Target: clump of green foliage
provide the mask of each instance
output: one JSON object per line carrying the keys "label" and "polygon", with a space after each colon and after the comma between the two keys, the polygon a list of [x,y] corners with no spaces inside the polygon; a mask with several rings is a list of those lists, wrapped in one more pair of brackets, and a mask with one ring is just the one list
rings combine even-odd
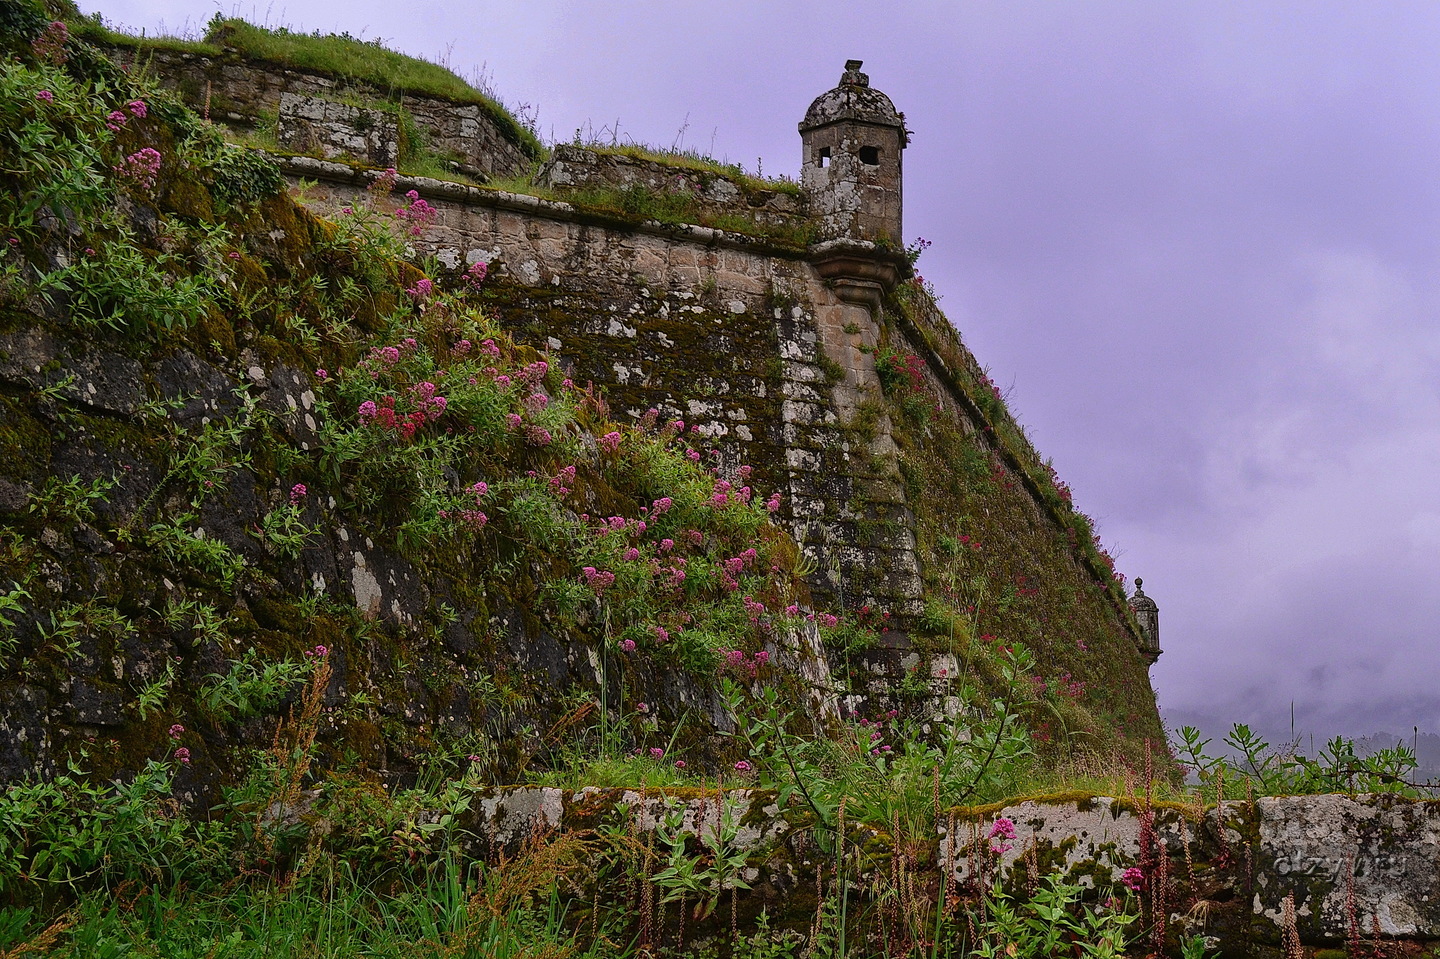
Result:
{"label": "clump of green foliage", "polygon": [[1355,741],[1337,735],[1314,757],[1299,753],[1297,744],[1275,748],[1245,724],[1235,724],[1222,742],[1232,750],[1229,756],[1209,754],[1211,743],[1196,727],[1184,726],[1177,731],[1176,758],[1211,796],[1220,796],[1228,783],[1234,794],[1293,795],[1328,793],[1368,794],[1383,793],[1419,798],[1433,794],[1433,785],[1412,781],[1419,762],[1414,752],[1402,742],[1365,756],[1357,754]]}
{"label": "clump of green foliage", "polygon": [[803,195],[799,183],[788,178],[771,179],[749,174],[739,164],[721,161],[695,150],[666,149],[635,143],[619,143],[579,142],[578,132],[576,144],[600,154],[620,155],[656,163],[678,169],[719,176],[732,181],[744,192],[756,194],[771,191],[798,197]]}
{"label": "clump of green foliage", "polygon": [[[758,237],[779,245],[802,251],[813,239],[815,226],[806,220],[789,223],[766,223],[744,213],[726,212],[703,203],[689,191],[659,191],[637,184],[624,187],[598,186],[551,194],[583,210],[605,214],[628,222],[653,221],[669,225],[693,224]],[[535,194],[534,188],[523,191]]]}

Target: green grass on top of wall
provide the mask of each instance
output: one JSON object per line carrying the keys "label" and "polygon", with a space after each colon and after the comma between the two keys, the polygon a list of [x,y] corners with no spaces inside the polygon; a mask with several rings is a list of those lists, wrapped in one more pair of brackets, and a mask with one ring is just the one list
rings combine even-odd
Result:
{"label": "green grass on top of wall", "polygon": [[640,144],[607,144],[583,143],[584,148],[600,154],[620,155],[661,164],[670,167],[704,173],[710,173],[732,180],[743,189],[753,192],[770,191],[797,196],[801,195],[800,183],[788,178],[771,179],[746,173],[739,164],[723,162],[693,150],[667,150]]}

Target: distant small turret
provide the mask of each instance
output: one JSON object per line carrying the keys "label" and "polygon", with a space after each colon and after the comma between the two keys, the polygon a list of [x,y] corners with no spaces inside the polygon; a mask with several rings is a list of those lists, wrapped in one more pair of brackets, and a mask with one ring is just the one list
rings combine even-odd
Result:
{"label": "distant small turret", "polygon": [[1158,607],[1154,600],[1147,596],[1142,589],[1143,580],[1137,577],[1135,581],[1135,593],[1127,600],[1141,631],[1140,650],[1151,666],[1157,661],[1162,652],[1159,641]]}
{"label": "distant small turret", "polygon": [[814,99],[799,127],[803,148],[801,184],[821,222],[821,240],[844,239],[893,242],[898,248],[902,241],[902,152],[909,141],[902,114],[898,113],[889,97],[869,86],[869,77],[860,71],[862,60],[849,60],[838,86]]}

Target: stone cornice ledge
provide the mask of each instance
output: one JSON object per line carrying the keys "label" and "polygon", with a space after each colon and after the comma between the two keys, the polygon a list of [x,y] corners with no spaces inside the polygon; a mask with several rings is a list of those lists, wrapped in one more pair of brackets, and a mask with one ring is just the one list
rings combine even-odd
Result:
{"label": "stone cornice ledge", "polygon": [[[598,211],[587,210],[566,202],[424,177],[399,174],[396,180],[396,189],[403,192],[413,189],[423,197],[448,200],[463,204],[522,212],[555,220],[605,226],[713,247],[722,247],[755,254],[793,260],[808,260],[814,249],[807,250],[740,233],[691,224],[668,224],[653,220],[636,221]],[[304,156],[266,152],[286,174],[366,187],[374,180],[377,171],[336,161]]]}
{"label": "stone cornice ledge", "polygon": [[876,285],[888,296],[899,280],[913,274],[909,260],[904,253],[870,241],[847,238],[836,238],[811,245],[808,250],[808,258],[822,278],[829,280],[842,280]]}

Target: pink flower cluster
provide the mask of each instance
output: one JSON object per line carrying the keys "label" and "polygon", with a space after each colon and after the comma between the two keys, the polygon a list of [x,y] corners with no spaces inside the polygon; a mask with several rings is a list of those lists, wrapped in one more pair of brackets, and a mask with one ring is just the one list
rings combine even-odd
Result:
{"label": "pink flower cluster", "polygon": [[405,290],[406,294],[423,306],[427,302],[431,299],[434,294],[434,284],[430,279],[422,277],[416,281],[415,286]]}
{"label": "pink flower cluster", "polygon": [[606,589],[613,585],[615,581],[615,574],[611,572],[598,570],[591,566],[587,566],[582,569],[582,575],[586,584],[597,597],[602,596]]}
{"label": "pink flower cluster", "polygon": [[558,496],[566,496],[574,486],[576,475],[576,467],[571,465],[565,467],[549,480],[549,488]]}
{"label": "pink flower cluster", "polygon": [[715,483],[715,491],[711,498],[711,504],[717,508],[724,508],[732,503],[747,504],[750,500],[752,492],[749,486],[742,487],[737,491],[732,492],[733,488],[729,481],[720,480]]}
{"label": "pink flower cluster", "polygon": [[153,148],[146,147],[126,157],[123,163],[114,167],[115,172],[122,178],[132,181],[142,190],[149,191],[155,187],[162,160],[161,154]]}
{"label": "pink flower cluster", "polygon": [[988,834],[991,852],[998,855],[1002,854],[1013,848],[1013,841],[1016,837],[1015,823],[1007,817],[999,817],[994,821]]}
{"label": "pink flower cluster", "polygon": [[761,650],[751,655],[741,650],[735,649],[727,651],[721,650],[721,670],[747,680],[754,680],[758,673],[759,668],[769,663],[770,657],[767,651]]}
{"label": "pink flower cluster", "polygon": [[452,518],[476,532],[482,530],[488,522],[488,515],[480,510],[465,509],[449,515],[442,510],[442,518]]}
{"label": "pink flower cluster", "polygon": [[1128,889],[1132,892],[1139,892],[1142,890],[1145,877],[1143,871],[1137,867],[1129,867],[1121,874],[1120,881]]}
{"label": "pink flower cluster", "polygon": [[389,395],[382,397],[379,404],[369,400],[362,402],[357,410],[357,417],[362,425],[374,427],[392,432],[402,440],[409,441],[425,423],[440,418],[449,403],[445,397],[436,395],[436,385],[427,381],[413,387],[408,391],[412,408],[408,412],[396,410],[396,398]]}
{"label": "pink flower cluster", "polygon": [[482,481],[478,481],[464,491],[474,495],[475,509],[463,509],[455,511],[441,510],[437,512],[440,519],[452,519],[476,532],[481,531],[488,522],[488,515],[479,509],[482,500],[489,492],[488,484]]}
{"label": "pink flower cluster", "polygon": [[137,118],[144,118],[147,114],[147,106],[144,100],[135,100],[129,102],[126,106],[129,112],[128,116],[126,111],[117,109],[110,112],[107,116],[106,125],[112,132],[116,132],[124,127],[131,115]]}
{"label": "pink flower cluster", "polygon": [[373,347],[364,359],[357,364],[361,368],[369,371],[372,379],[377,378],[381,371],[397,364],[403,357],[413,353],[418,349],[418,342],[412,337],[403,339],[398,346]]}
{"label": "pink flower cluster", "polygon": [[469,287],[473,288],[478,288],[485,280],[488,274],[488,264],[482,261],[478,261],[471,265],[464,275],[464,280]]}
{"label": "pink flower cluster", "polygon": [[50,22],[46,27],[32,42],[32,50],[39,59],[54,65],[59,65],[65,62],[67,55],[64,48],[69,38],[67,26],[61,21],[56,20]]}
{"label": "pink flower cluster", "polygon": [[621,443],[621,434],[616,431],[612,431],[599,438],[598,443],[599,447],[604,451],[608,453],[615,453]]}
{"label": "pink flower cluster", "polygon": [[1000,389],[988,375],[982,374],[979,377],[980,385],[988,389],[996,400],[1003,402],[1004,398],[1003,393]]}
{"label": "pink flower cluster", "polygon": [[393,190],[398,179],[398,171],[392,167],[386,169],[383,173],[377,176],[367,189],[374,195],[387,195]]}
{"label": "pink flower cluster", "polygon": [[292,506],[298,506],[308,493],[307,487],[302,483],[297,483],[292,487],[289,497]]}
{"label": "pink flower cluster", "polygon": [[[411,190],[404,197],[409,202],[395,211],[395,219],[409,221],[409,236],[419,236],[441,216],[441,212],[420,197],[418,190]],[[372,187],[379,186],[380,180],[376,180]]]}
{"label": "pink flower cluster", "polygon": [[409,234],[416,237],[421,236],[425,230],[438,219],[439,211],[419,196],[418,191],[410,190],[406,195],[408,202],[405,206],[398,208],[394,213],[395,218],[409,222]]}
{"label": "pink flower cluster", "polygon": [[755,600],[750,595],[743,598],[743,603],[747,616],[752,624],[758,624],[762,615],[766,612],[766,608],[764,604]]}

